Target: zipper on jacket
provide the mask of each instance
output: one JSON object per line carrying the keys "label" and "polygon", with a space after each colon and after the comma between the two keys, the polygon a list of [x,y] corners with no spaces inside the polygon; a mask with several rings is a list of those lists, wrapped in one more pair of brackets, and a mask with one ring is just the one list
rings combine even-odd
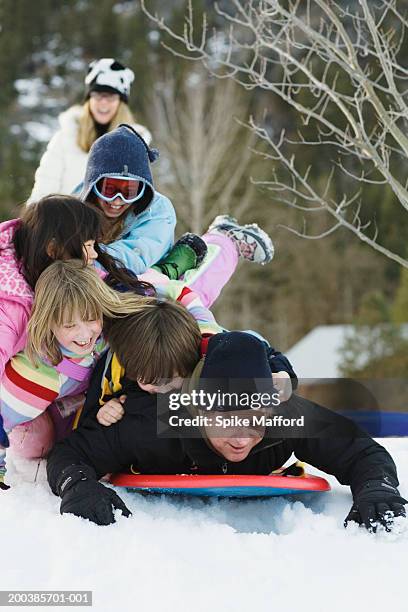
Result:
{"label": "zipper on jacket", "polygon": [[[253,454],[252,455],[267,449],[268,448],[275,446],[282,443],[284,441],[280,439],[280,440],[274,442],[262,448],[255,450],[249,454]],[[224,475],[227,474],[228,470],[228,462],[224,462],[221,466],[222,471]]]}

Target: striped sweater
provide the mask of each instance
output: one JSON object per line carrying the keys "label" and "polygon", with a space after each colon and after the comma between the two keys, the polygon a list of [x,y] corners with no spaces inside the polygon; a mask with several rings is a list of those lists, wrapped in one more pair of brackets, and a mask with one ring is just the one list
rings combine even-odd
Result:
{"label": "striped sweater", "polygon": [[[63,373],[56,368],[43,361],[37,368],[29,361],[24,351],[15,356],[8,362],[2,379],[0,383],[0,413],[3,419],[4,432],[8,433],[17,425],[30,421],[41,415],[51,403],[58,399],[79,394],[85,390],[84,382],[80,382]],[[162,274],[153,271],[149,272],[144,280],[148,280],[154,284],[159,298],[176,300],[184,306],[197,321],[203,337],[222,332],[222,328],[217,324],[213,315],[203,304],[199,296],[180,281],[170,280]],[[66,358],[80,366],[92,369],[98,356],[107,345],[102,338],[95,347],[94,354],[83,357],[79,357],[64,351]],[[5,451],[0,450],[0,478],[5,472]]]}
{"label": "striped sweater", "polygon": [[[37,368],[32,365],[24,351],[19,353],[8,362],[4,375],[0,383],[0,405],[5,431],[9,432],[15,426],[21,423],[29,421],[40,415],[51,403],[57,399],[78,394],[83,391],[83,384],[58,371],[52,366],[43,362]],[[180,281],[169,281],[160,285],[155,282],[158,297],[165,299],[169,298],[180,302],[196,319],[203,335],[219,333],[222,329],[217,324],[211,312],[204,307],[199,297]],[[92,368],[97,358],[92,355],[81,357],[69,354],[64,351],[67,357],[75,363],[84,367]],[[94,354],[100,354],[105,347],[105,342],[101,339],[95,347]],[[156,280],[162,280],[163,276],[158,274]]]}
{"label": "striped sweater", "polygon": [[[37,368],[31,363],[24,352],[19,353],[8,362],[2,379],[0,383],[0,405],[5,431],[9,432],[15,426],[21,423],[29,421],[40,415],[56,399],[78,394],[84,391],[84,382],[76,380],[43,361]],[[65,355],[70,361],[91,371],[99,355],[106,346],[106,342],[101,338],[97,343],[92,354],[85,356],[78,356],[71,354]]]}
{"label": "striped sweater", "polygon": [[[79,381],[42,361],[37,368],[30,362],[23,350],[12,358],[7,365],[2,379],[0,383],[0,408],[4,431],[8,434],[17,425],[31,421],[42,414],[55,399],[80,394],[87,388],[88,382],[83,380]],[[101,338],[95,346],[92,354],[85,356],[77,356],[64,351],[66,360],[91,371],[100,354],[106,347],[105,339]],[[6,467],[6,450],[0,447],[0,483],[4,478]]]}

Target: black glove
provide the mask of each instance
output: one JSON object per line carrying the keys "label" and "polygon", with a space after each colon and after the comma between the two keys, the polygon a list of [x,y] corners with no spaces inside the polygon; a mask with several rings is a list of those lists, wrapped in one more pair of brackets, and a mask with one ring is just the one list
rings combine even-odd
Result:
{"label": "black glove", "polygon": [[354,496],[354,503],[349,513],[344,522],[346,528],[350,520],[364,526],[371,532],[375,533],[378,524],[384,525],[386,531],[391,531],[395,516],[406,516],[406,512],[404,506],[408,501],[401,497],[397,489],[383,480],[369,480]]}
{"label": "black glove", "polygon": [[65,469],[60,476],[57,486],[57,491],[62,499],[60,510],[61,514],[67,513],[71,513],[77,516],[85,518],[99,525],[108,525],[115,522],[114,513],[114,509],[120,509],[125,517],[129,517],[131,513],[119,496],[111,489],[96,481],[93,470],[87,466],[73,465]]}
{"label": "black glove", "polygon": [[287,372],[289,374],[291,381],[293,390],[296,390],[298,386],[298,379],[296,374],[290,362],[285,355],[275,349],[264,342],[266,349],[268,362],[272,373],[283,371]]}
{"label": "black glove", "polygon": [[96,481],[82,480],[71,487],[63,496],[60,509],[61,514],[70,513],[87,519],[99,525],[108,525],[115,522],[114,509],[120,509],[125,517],[129,517],[131,513],[119,496],[111,489]]}

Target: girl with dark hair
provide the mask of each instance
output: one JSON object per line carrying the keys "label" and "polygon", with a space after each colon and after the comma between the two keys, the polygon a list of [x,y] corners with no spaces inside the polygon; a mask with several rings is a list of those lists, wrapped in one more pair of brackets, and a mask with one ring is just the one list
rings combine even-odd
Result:
{"label": "girl with dark hair", "polygon": [[176,221],[175,211],[170,199],[157,191],[154,186],[151,165],[158,157],[158,151],[150,148],[140,135],[129,125],[122,125],[97,139],[91,147],[81,192],[79,196],[82,201],[92,203],[104,216],[104,230],[101,239],[103,249],[121,261],[126,268],[138,275],[143,273],[166,255],[173,246]]}
{"label": "girl with dark hair", "polygon": [[[27,329],[27,348],[12,357],[6,366],[0,382],[0,410],[3,423],[3,438],[22,422],[27,425],[22,431],[16,450],[20,455],[23,440],[23,453],[45,453],[52,445],[56,433],[62,434],[71,423],[65,400],[69,397],[83,402],[94,364],[107,345],[101,333],[104,318],[121,317],[138,311],[139,303],[145,299],[133,292],[119,293],[106,284],[93,266],[85,264],[79,259],[64,261],[55,261],[44,270],[36,284],[31,316]],[[5,447],[0,452],[0,489],[7,488],[3,481],[5,470]],[[60,400],[60,405],[55,404],[53,400]],[[34,422],[34,429],[29,426]]]}
{"label": "girl with dark hair", "polygon": [[[235,269],[239,256],[255,263],[267,264],[273,258],[273,246],[270,237],[256,225],[240,225],[236,219],[227,215],[217,216],[202,239],[190,233],[182,238],[184,255],[177,249],[177,263],[172,250],[176,217],[173,206],[169,199],[155,189],[151,167],[158,154],[157,150],[149,148],[140,136],[129,125],[122,125],[98,139],[91,148],[85,176],[80,197],[82,201],[90,203],[103,214],[105,222],[101,241],[103,250],[121,261],[127,269],[138,275],[145,274],[151,267],[157,267],[172,279],[182,278],[187,285],[205,298],[205,305],[210,306]],[[189,266],[179,265],[186,262],[185,252],[191,247],[196,251]],[[182,274],[196,267],[205,251],[206,256],[201,267],[183,278]]]}
{"label": "girl with dark hair", "polygon": [[[125,316],[139,311],[146,298],[129,291],[119,293],[106,284],[93,266],[84,264],[80,259],[65,261],[55,261],[44,269],[36,284],[31,316],[27,328],[27,339],[26,348],[15,355],[7,363],[0,381],[0,489],[7,489],[4,478],[6,472],[5,451],[10,442],[16,454],[28,458],[36,458],[45,456],[56,440],[60,439],[69,432],[75,410],[82,405],[93,366],[106,347],[102,333],[102,321],[106,324],[113,318]],[[207,335],[221,331],[212,314],[203,305],[198,296],[178,281],[172,281],[156,272],[157,294],[163,300],[175,300],[197,321],[201,333]],[[153,288],[145,283],[139,283],[141,289]]]}
{"label": "girl with dark hair", "polygon": [[97,240],[101,233],[102,217],[95,209],[70,196],[52,195],[44,198],[24,210],[21,218],[7,221],[0,224],[0,378],[9,359],[25,347],[26,339],[26,330],[32,307],[36,282],[43,271],[57,259],[82,259],[85,265],[97,258],[108,274],[106,279],[111,286],[117,283],[124,284],[138,294],[154,293],[148,284],[140,281],[128,272],[107,253],[100,250]]}
{"label": "girl with dark hair", "polygon": [[[35,286],[41,273],[56,260],[81,259],[85,264],[97,260],[107,275],[103,278],[110,286],[120,288],[151,296],[155,294],[154,285],[159,288],[170,281],[165,275],[150,271],[138,279],[133,272],[128,270],[105,249],[99,246],[98,240],[101,236],[104,216],[98,209],[71,196],[59,195],[50,195],[24,209],[21,218],[0,223],[0,378],[9,359],[25,347],[27,323],[31,313]],[[210,271],[215,269],[214,262],[204,262],[204,272],[198,282],[192,279],[192,284],[206,306],[210,306],[235,269],[239,254],[230,236],[213,236],[226,244],[218,246],[223,257],[218,257],[216,274]],[[240,226],[240,232],[243,236],[252,231],[252,226]],[[171,278],[171,266],[165,265],[159,269]],[[171,287],[177,297],[178,283]],[[169,257],[172,262],[178,261],[176,252],[175,258]]]}

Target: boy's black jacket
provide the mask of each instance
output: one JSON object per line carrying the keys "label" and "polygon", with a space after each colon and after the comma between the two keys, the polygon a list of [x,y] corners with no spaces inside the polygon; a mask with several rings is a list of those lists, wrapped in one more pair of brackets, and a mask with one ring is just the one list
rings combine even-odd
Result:
{"label": "boy's black jacket", "polygon": [[389,453],[351,421],[314,403],[295,396],[280,407],[280,413],[293,418],[303,413],[312,424],[308,431],[312,437],[283,438],[274,430],[274,438],[267,434],[243,462],[229,462],[212,450],[203,438],[191,438],[182,436],[170,439],[157,436],[157,414],[156,397],[141,390],[137,384],[124,378],[121,393],[128,396],[124,405],[125,415],[118,423],[107,427],[99,424],[95,417],[98,410],[102,376],[105,362],[103,357],[95,369],[78,429],[56,445],[48,458],[47,471],[50,487],[56,495],[59,491],[58,486],[63,470],[71,465],[85,465],[94,470],[96,480],[108,473],[127,471],[131,465],[141,473],[158,474],[196,473],[201,474],[267,474],[283,465],[294,453],[296,457],[336,477],[340,483],[350,485],[354,494],[369,480],[382,480],[386,477],[389,484],[398,486],[396,467]]}

